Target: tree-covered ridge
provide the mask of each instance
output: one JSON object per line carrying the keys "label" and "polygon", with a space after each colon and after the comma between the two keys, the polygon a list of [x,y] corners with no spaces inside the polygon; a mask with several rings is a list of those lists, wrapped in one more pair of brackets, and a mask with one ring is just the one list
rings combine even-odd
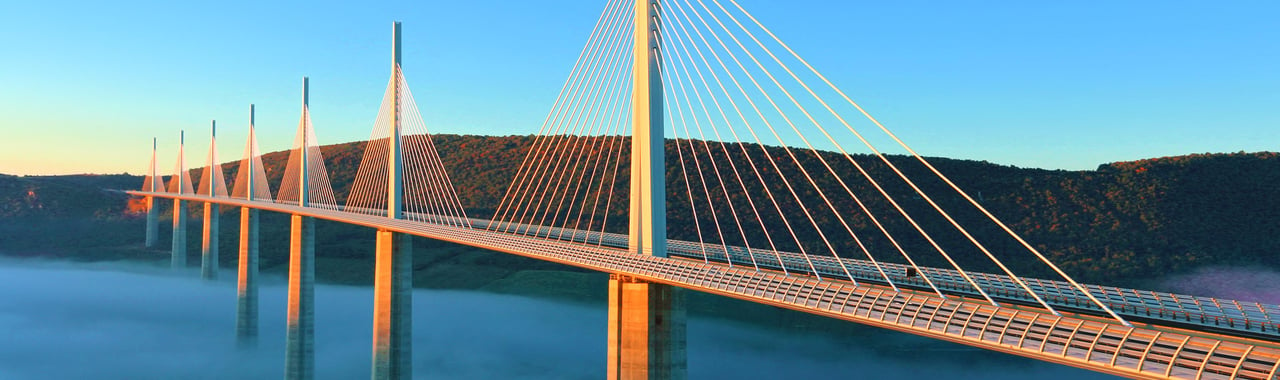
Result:
{"label": "tree-covered ridge", "polygon": [[[1201,154],[1105,164],[1091,171],[1025,169],[974,161],[928,158],[931,163],[1022,236],[1072,274],[1089,281],[1112,283],[1117,279],[1154,276],[1207,265],[1250,264],[1276,265],[1270,259],[1280,247],[1280,157],[1276,152]],[[776,160],[785,177],[791,178],[800,197],[842,257],[863,257],[835,216],[839,213],[878,259],[901,262],[900,254],[847,196],[831,197],[836,213],[826,207],[811,186],[798,180],[801,166],[814,174],[824,170],[814,154],[798,154],[798,164],[780,148],[673,140],[667,141],[669,237],[697,241],[686,184],[697,190],[703,185],[690,164],[682,174],[678,152],[711,149],[723,175],[728,176],[726,156],[735,162]],[[926,265],[947,267],[935,251],[851,165],[857,162],[948,251],[959,257],[966,269],[998,272],[971,244],[876,156],[858,155],[847,157],[823,151],[824,157],[911,255]],[[143,181],[135,176],[0,177],[0,218],[11,221],[33,217],[125,217],[141,205],[127,203],[119,193],[105,192],[100,188],[137,188]],[[477,136],[439,135],[432,137],[468,215],[490,218],[536,138],[532,136]],[[1048,277],[1044,267],[1035,263],[1028,253],[912,157],[887,157],[990,250],[1023,274]],[[355,142],[321,147],[339,202],[343,202],[355,177],[365,143]],[[744,184],[730,183],[729,202],[712,190],[714,202],[745,207],[744,195],[787,192],[772,166],[760,165],[764,181],[749,180]],[[744,235],[722,220],[728,244],[742,245],[742,234],[753,247],[768,247],[763,233],[787,230],[770,210],[761,221],[744,218]],[[625,232],[627,164],[622,162],[608,229]],[[278,191],[288,151],[266,153],[264,163],[273,191]],[[806,251],[820,255],[828,252],[814,229],[794,226]],[[716,240],[702,191],[694,191],[704,239]],[[779,205],[791,222],[806,221],[797,201],[778,196]],[[829,196],[846,192],[831,176],[814,176],[819,187]],[[704,177],[713,190],[718,184],[703,152]],[[224,163],[225,178],[235,178],[238,162]],[[795,242],[775,237],[779,249],[797,249]],[[625,149],[630,145],[623,136],[615,145]],[[193,181],[199,181],[200,168],[192,168]],[[729,215],[723,207],[716,212],[724,220]]]}
{"label": "tree-covered ridge", "polygon": [[128,202],[129,197],[119,189],[131,189],[140,186],[141,177],[124,174],[114,175],[42,176],[29,176],[23,177],[0,174],[0,219],[15,220],[35,218],[90,218],[115,219],[127,217],[128,207],[140,206]]}
{"label": "tree-covered ridge", "polygon": [[[1086,278],[1136,276],[1179,271],[1211,263],[1263,263],[1280,248],[1280,208],[1280,159],[1275,152],[1255,153],[1201,154],[1105,164],[1093,171],[1025,169],[974,161],[928,157],[929,161],[1019,234],[1070,272]],[[531,136],[478,136],[438,135],[433,138],[463,203],[471,216],[491,217],[535,139]],[[1046,269],[1032,260],[1030,255],[912,157],[888,156],[891,161],[1001,259],[1011,262],[1016,271],[1047,276]],[[832,211],[824,205],[815,190],[798,179],[801,165],[814,174],[824,170],[813,154],[799,154],[798,166],[780,147],[750,145],[718,147],[714,141],[709,146],[724,176],[730,175],[724,152],[736,162],[763,162],[771,155],[829,238],[842,257],[862,257]],[[876,156],[855,155],[851,158],[869,172],[950,253],[957,256],[965,266],[995,272],[984,256]],[[848,158],[824,151],[824,157],[911,255],[934,267],[947,265],[936,252],[857,172]],[[691,162],[690,149],[705,149],[701,141],[667,140],[669,236],[676,239],[698,240],[684,177],[693,178],[688,185],[696,190],[702,185],[690,163],[681,174],[679,151]],[[835,208],[879,259],[901,262],[900,255],[849,198],[832,196]],[[340,203],[349,190],[363,152],[363,142],[323,146],[322,150]],[[792,223],[805,220],[796,201],[783,196],[787,191],[771,167],[760,165],[765,182]],[[764,215],[764,229],[754,218],[743,224],[749,242],[756,247],[769,246],[762,231],[786,231],[779,217]],[[610,231],[625,231],[627,165],[624,160],[617,180],[621,183],[610,217]],[[745,184],[729,183],[731,196],[734,205],[745,205],[745,194],[763,194],[761,182],[748,179]],[[274,187],[280,179],[288,152],[268,153],[263,159]],[[814,229],[795,227],[807,252],[829,253]],[[701,191],[695,190],[704,240],[715,241]],[[832,177],[814,176],[820,188],[829,195],[846,193]],[[741,235],[725,224],[725,242],[742,245]],[[797,249],[789,238],[773,238],[779,249]],[[704,178],[712,178],[709,162],[704,162]],[[231,179],[236,163],[224,165]],[[712,191],[715,202],[727,202]],[[620,148],[630,147],[624,136]],[[723,207],[717,213],[728,216]]]}

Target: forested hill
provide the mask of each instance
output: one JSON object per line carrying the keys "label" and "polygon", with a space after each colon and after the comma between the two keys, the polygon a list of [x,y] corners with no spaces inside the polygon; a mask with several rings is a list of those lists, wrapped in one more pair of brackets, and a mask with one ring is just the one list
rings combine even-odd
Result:
{"label": "forested hill", "polygon": [[[1105,164],[1091,171],[1025,169],[974,161],[929,157],[930,162],[1067,271],[1089,281],[1149,276],[1184,271],[1207,265],[1240,264],[1278,265],[1271,259],[1280,249],[1280,160],[1276,152],[1204,154]],[[472,216],[488,217],[497,206],[534,139],[530,136],[474,136],[438,135],[433,138],[464,206]],[[1035,264],[1028,253],[911,157],[890,156],[892,161],[999,257],[1008,260],[1021,274],[1046,275],[1044,267]],[[917,218],[941,245],[969,267],[995,272],[977,250],[875,156],[855,155],[853,160],[863,165],[912,216]],[[860,196],[913,257],[933,266],[946,266],[934,249],[854,170],[848,159],[827,152],[823,155],[846,180],[852,191]],[[669,231],[671,238],[697,240],[674,139],[667,142]],[[358,142],[322,147],[327,167],[340,203],[352,184],[366,143]],[[835,208],[880,260],[901,261],[897,252],[846,195],[835,200]],[[264,161],[273,192],[282,178],[288,151],[265,154]],[[24,193],[14,193],[15,186],[1,187],[2,217],[21,214]],[[842,256],[863,257],[842,227],[825,230]],[[736,162],[749,153],[755,161],[786,156],[781,148],[751,146],[730,152]],[[830,252],[827,248],[808,245],[821,240],[812,228],[797,231],[809,252]],[[811,188],[802,188],[797,181],[797,191],[812,211],[822,202]],[[782,208],[791,221],[806,220],[797,203],[783,200]],[[784,159],[780,167],[787,177],[801,181],[797,162]],[[813,212],[820,226],[839,226],[834,212]],[[752,246],[765,246],[758,222],[747,230]],[[833,181],[819,178],[819,186],[828,194],[845,194]],[[821,164],[810,155],[801,157],[799,165],[818,173]],[[223,164],[227,179],[234,179],[238,162]],[[611,218],[610,230],[625,229],[625,217]],[[766,181],[775,194],[786,193],[779,181]],[[775,220],[764,221],[770,231],[786,230]],[[748,183],[746,194],[764,191],[758,183]],[[620,186],[622,193],[614,195],[624,207],[626,186]],[[625,161],[618,181],[627,181]],[[780,241],[779,248],[796,249],[795,245]],[[740,239],[725,238],[732,244],[742,244]],[[15,177],[0,177],[0,182],[13,181]],[[198,179],[200,169],[192,169],[193,178]],[[711,231],[704,221],[704,236]],[[702,206],[703,219],[710,216]],[[615,215],[625,210],[615,206]]]}
{"label": "forested hill", "polygon": [[117,190],[140,188],[141,177],[124,174],[114,175],[29,176],[23,177],[0,174],[0,221],[20,222],[32,219],[55,219],[78,218],[115,219],[127,217],[129,195]]}
{"label": "forested hill", "polygon": [[[1183,270],[1212,263],[1270,263],[1280,245],[1280,161],[1277,153],[1202,154],[1100,165],[1095,171],[1057,171],[1018,168],[974,161],[928,158],[937,168],[967,190],[1010,227],[1073,273],[1113,276],[1139,276]],[[438,135],[433,138],[463,203],[471,215],[487,217],[498,204],[534,140],[532,136],[480,136]],[[1044,267],[1034,264],[1029,255],[912,158],[897,156],[889,158],[955,217],[999,256],[1032,273],[1043,273]],[[986,260],[940,216],[874,156],[854,156],[929,231],[934,231],[943,248],[980,267]],[[843,158],[828,153],[827,158],[890,230],[914,257],[921,256],[929,265],[946,266],[938,254],[866,183]],[[667,141],[669,230],[671,238],[697,240],[679,167],[675,139]],[[323,151],[339,201],[347,193],[363,153],[364,142],[324,146]],[[898,261],[896,251],[851,202],[836,200],[836,206],[881,260]],[[271,184],[279,183],[288,152],[274,152],[264,157]],[[802,190],[795,162],[781,167],[793,181],[811,210],[822,204],[815,192]],[[844,256],[860,256],[846,233],[836,249]],[[820,226],[839,226],[833,214],[814,212]],[[625,220],[615,206],[610,229],[623,232]],[[789,221],[805,220],[798,207],[784,205]],[[797,228],[804,242],[819,242],[820,238],[814,231]],[[816,160],[801,158],[803,165],[814,173],[822,171]],[[765,160],[758,146],[747,145],[755,163]],[[626,186],[620,186],[614,200],[625,206]],[[820,180],[826,194],[838,194],[844,191]],[[786,194],[779,181],[769,181],[774,194]],[[786,156],[780,148],[770,147],[766,150],[776,158]],[[226,163],[227,178],[234,178],[236,163]],[[776,221],[765,221],[771,231],[786,230]],[[825,247],[805,246],[812,252],[829,252]],[[748,194],[761,191],[748,180]],[[625,161],[618,181],[627,181]],[[706,206],[701,208],[704,226],[709,218]],[[776,239],[781,248],[793,248],[783,239]],[[743,162],[740,151],[732,151],[736,161]],[[840,231],[825,230],[829,236],[839,236]],[[768,242],[753,241],[755,247]]]}

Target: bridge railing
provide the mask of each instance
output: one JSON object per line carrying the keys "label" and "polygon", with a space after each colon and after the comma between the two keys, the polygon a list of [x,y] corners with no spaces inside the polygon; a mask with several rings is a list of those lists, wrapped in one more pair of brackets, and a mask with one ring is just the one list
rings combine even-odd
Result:
{"label": "bridge railing", "polygon": [[[1196,296],[1096,285],[1084,285],[1092,293],[1122,315],[1159,323],[1196,326],[1225,331],[1241,332],[1251,336],[1280,342],[1280,306]],[[787,269],[791,273],[804,273],[809,271],[808,263],[796,253],[707,244],[670,239],[668,246],[670,256],[699,260],[703,259],[725,263],[731,261],[739,265],[750,262],[749,255],[760,257],[781,257],[781,261],[760,260],[760,267],[775,270]],[[469,222],[476,228],[503,231],[516,234],[617,248],[626,248],[627,235],[512,223],[499,223],[470,217]],[[1100,308],[1067,282],[1030,278],[1023,278],[1043,298],[1054,306],[1087,313],[1100,313]],[[971,277],[991,295],[1003,301],[1031,304],[1034,299],[1007,276],[984,273],[970,273]],[[920,270],[940,289],[948,293],[967,296],[977,296],[977,292],[954,270],[924,267]],[[879,267],[899,286],[922,290],[930,289],[920,276],[908,276],[908,265],[881,262]],[[884,284],[884,279],[873,263],[865,260],[841,259],[856,281]],[[823,256],[810,257],[820,274],[830,278],[844,278],[845,274],[836,258]],[[330,210],[385,217],[387,211],[378,209],[317,205]],[[439,224],[449,224],[444,216],[407,214],[408,219]],[[285,201],[280,204],[296,204]]]}
{"label": "bridge railing", "polygon": [[[606,245],[582,244],[574,240],[586,239],[608,242],[618,237],[565,232],[572,240],[522,236],[518,238],[509,233],[478,228],[422,222],[318,208],[200,196],[151,193],[157,195],[258,207],[272,211],[297,213],[378,228],[384,228],[613,273],[621,273],[730,296],[913,333],[1121,375],[1214,379],[1271,379],[1280,365],[1280,351],[1265,347],[1215,339],[1129,327],[1098,321],[1050,315],[1034,311],[997,307],[957,297],[945,299],[926,293],[895,292],[885,287],[855,286],[849,282],[825,280],[713,263],[625,254],[626,250]],[[725,252],[737,254],[732,247]],[[1143,291],[1129,293],[1141,296]]]}
{"label": "bridge railing", "polygon": [[[1149,321],[1206,327],[1226,331],[1245,332],[1252,336],[1280,342],[1280,306],[1270,308],[1264,304],[1125,288],[1086,284],[1086,288],[1118,313]],[[730,260],[741,265],[749,262],[748,254],[764,257],[782,256],[782,263],[761,261],[759,266],[777,270],[784,265],[792,274],[810,271],[808,265],[798,253],[769,251],[762,249],[703,244],[678,240],[668,240],[669,252],[671,256],[706,260],[724,263]],[[519,234],[621,248],[626,248],[626,235],[588,231],[566,230],[556,227],[503,223],[493,227]],[[1100,308],[1067,282],[1032,278],[1023,278],[1039,295],[1056,307],[1083,312],[1101,314]],[[1008,276],[971,271],[970,276],[989,293],[1003,301],[1034,305],[1034,299]],[[977,297],[977,293],[954,269],[920,268],[938,287],[950,293]],[[899,263],[878,263],[897,285],[928,291],[928,285],[919,277],[908,276],[908,266]],[[865,260],[842,259],[856,280],[883,283],[884,279],[873,263]],[[810,258],[824,277],[842,278],[846,275],[834,257],[816,256]],[[490,221],[473,219],[474,226],[489,226]]]}

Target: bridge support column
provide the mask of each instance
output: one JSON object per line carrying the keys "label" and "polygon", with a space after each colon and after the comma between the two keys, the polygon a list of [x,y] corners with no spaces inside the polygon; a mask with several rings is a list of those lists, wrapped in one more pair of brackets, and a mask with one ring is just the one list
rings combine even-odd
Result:
{"label": "bridge support column", "polygon": [[202,245],[201,277],[206,280],[216,280],[218,273],[219,249],[218,237],[220,232],[219,226],[220,222],[220,206],[207,201],[204,206]]}
{"label": "bridge support column", "polygon": [[412,272],[413,268],[411,235],[384,230],[378,230],[376,239],[375,288],[373,339],[372,379],[412,379]]}
{"label": "bridge support column", "polygon": [[685,310],[683,289],[663,284],[650,283],[614,274],[609,279],[608,346],[607,379],[686,379],[687,373]]}
{"label": "bridge support column", "polygon": [[[371,379],[412,379],[412,295],[413,255],[411,235],[379,229],[376,236],[375,286],[372,368]],[[392,50],[392,79],[395,90],[391,112],[387,115],[391,123],[390,133],[388,137],[387,194],[387,217],[393,219],[403,219],[403,165],[401,131],[401,105],[399,85],[401,78],[401,22],[393,22]]]}
{"label": "bridge support column", "polygon": [[145,197],[145,202],[147,211],[146,218],[146,229],[145,248],[153,248],[156,246],[158,239],[158,219],[159,214],[158,210],[155,206],[155,198],[152,196]]}
{"label": "bridge support column", "polygon": [[632,137],[628,248],[634,254],[666,257],[666,227],[664,139],[663,80],[660,69],[661,63],[659,54],[660,42],[657,37],[660,30],[658,0],[634,0],[634,25],[632,109]]}
{"label": "bridge support column", "polygon": [[259,210],[248,207],[242,207],[240,213],[240,243],[238,263],[236,338],[237,344],[241,347],[256,346],[258,333],[258,290],[257,286],[259,249],[258,242],[258,230]]}
{"label": "bridge support column", "polygon": [[291,216],[290,261],[288,283],[288,298],[285,379],[298,379],[310,380],[314,377],[314,218],[298,215]]}
{"label": "bridge support column", "polygon": [[176,198],[173,202],[174,206],[173,215],[173,226],[171,256],[171,267],[174,269],[182,269],[186,267],[186,258],[187,212],[184,201]]}

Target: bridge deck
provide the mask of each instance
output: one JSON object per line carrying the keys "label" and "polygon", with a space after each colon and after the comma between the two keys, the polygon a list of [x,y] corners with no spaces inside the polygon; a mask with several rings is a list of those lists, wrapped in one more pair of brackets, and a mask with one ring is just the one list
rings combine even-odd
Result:
{"label": "bridge deck", "polygon": [[[1083,284],[1097,297],[1125,318],[1174,326],[1182,326],[1280,342],[1280,307],[1271,307],[1258,303],[1098,285]],[[1052,306],[1061,310],[1107,316],[1100,308],[1067,282],[1023,277],[1024,281]],[[675,240],[669,240],[669,255],[725,263],[735,263],[739,266],[751,267],[746,248]],[[617,248],[626,248],[627,235],[581,231],[562,231],[558,228],[501,223],[497,229],[569,241],[595,243]],[[823,256],[809,256],[820,275],[843,280],[847,277],[841,266],[842,261],[855,280],[888,285],[871,261]],[[1039,306],[1032,296],[1007,276],[977,272],[966,272],[997,301]],[[921,271],[944,292],[977,298],[982,296],[954,269],[921,267]],[[799,253],[749,249],[756,257],[767,258],[781,257],[781,261],[758,260],[757,264],[762,268],[800,273],[811,272],[807,262]],[[908,265],[881,262],[880,266],[895,284],[904,288],[932,291],[922,278],[907,275]],[[492,221],[472,218],[469,223],[476,228],[487,228]]]}
{"label": "bridge deck", "polygon": [[547,239],[467,227],[432,224],[319,208],[182,194],[133,192],[130,194],[225,204],[314,217],[416,235],[653,281],[955,342],[1123,376],[1157,378],[1235,379],[1274,379],[1280,366],[1280,350],[1224,339],[1129,327],[1103,322],[969,302],[959,297],[942,298],[932,294],[897,292],[878,286],[855,286],[850,283],[753,270],[719,264],[629,254],[624,250],[555,239]]}

